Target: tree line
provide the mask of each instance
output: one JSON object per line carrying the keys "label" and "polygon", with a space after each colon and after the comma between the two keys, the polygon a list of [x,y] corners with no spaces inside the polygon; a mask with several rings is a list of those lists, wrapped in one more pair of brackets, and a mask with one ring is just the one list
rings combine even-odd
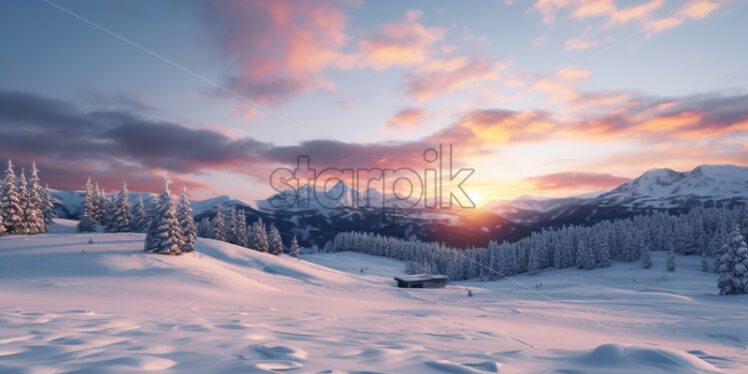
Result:
{"label": "tree line", "polygon": [[92,184],[90,177],[83,188],[84,193],[83,212],[77,226],[78,232],[97,232],[97,225],[103,227],[104,232],[146,232],[145,245],[145,251],[155,253],[171,255],[178,255],[194,251],[194,244],[197,236],[195,223],[191,215],[191,204],[187,196],[186,188],[183,189],[179,199],[175,202],[169,189],[168,178],[164,177],[164,190],[160,195],[151,197],[147,209],[141,195],[132,207],[127,186],[125,182],[118,193],[109,196],[96,184]]}
{"label": "tree line", "polygon": [[[231,209],[226,214],[219,203],[214,219],[205,217],[197,224],[197,233],[199,237],[210,238],[253,249],[261,252],[279,255],[284,253],[285,247],[279,230],[272,223],[267,227],[261,218],[248,226],[244,210]],[[296,236],[293,237],[287,251],[298,258],[300,254],[300,250]]]}
{"label": "tree line", "polygon": [[[277,255],[284,253],[284,245],[279,230],[273,225],[267,228],[261,219],[251,225],[247,225],[244,211],[232,209],[228,215],[224,214],[222,205],[218,204],[216,217],[212,220],[206,217],[197,224],[193,221],[191,204],[184,188],[176,203],[170,193],[167,180],[164,181],[164,190],[160,195],[151,197],[146,205],[141,194],[135,204],[131,204],[127,185],[123,184],[119,192],[109,195],[89,178],[84,187],[83,211],[77,227],[79,232],[95,232],[100,225],[105,232],[146,232],[145,251],[150,252],[175,255],[194,251],[194,244],[197,237],[210,238]],[[300,251],[296,237],[294,236],[288,251],[298,257]]]}
{"label": "tree line", "polygon": [[34,161],[31,167],[29,180],[25,175],[25,170],[21,169],[20,176],[16,176],[12,161],[9,158],[0,189],[0,236],[13,234],[28,235],[47,232],[48,227],[55,215],[53,201],[48,186],[42,186],[38,170]]}
{"label": "tree line", "polygon": [[[602,222],[589,226],[571,226],[541,230],[513,243],[491,241],[487,247],[461,249],[450,247],[442,243],[411,241],[362,232],[348,232],[339,234],[324,247],[329,251],[341,251],[348,250],[407,261],[406,273],[427,273],[447,275],[451,281],[473,279],[492,280],[520,273],[535,273],[547,268],[563,268],[574,267],[587,270],[610,266],[612,261],[640,262],[643,268],[653,267],[651,251],[667,251],[666,268],[673,272],[676,268],[674,253],[702,256],[702,270],[720,272],[726,280],[720,282],[721,293],[748,293],[748,251],[745,247],[744,236],[748,227],[748,205],[739,208],[697,207],[682,215],[659,212],[623,219]],[[716,258],[714,264],[710,264],[712,258]]]}

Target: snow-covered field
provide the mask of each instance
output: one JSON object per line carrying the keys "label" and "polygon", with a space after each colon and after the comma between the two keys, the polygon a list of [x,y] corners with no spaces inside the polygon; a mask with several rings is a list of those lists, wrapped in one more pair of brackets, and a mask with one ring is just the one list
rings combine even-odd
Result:
{"label": "snow-covered field", "polygon": [[[678,269],[673,273],[665,272],[663,253],[654,253],[655,268],[643,270],[636,264],[615,263],[611,268],[586,271],[571,269],[546,271],[536,275],[522,275],[495,282],[461,282],[444,289],[395,289],[392,276],[403,273],[404,264],[395,260],[350,253],[305,255],[300,261],[288,256],[277,257],[210,240],[198,239],[197,252],[175,257],[142,253],[142,234],[73,234],[73,221],[61,221],[46,235],[0,238],[0,373],[96,373],[144,371],[206,373],[320,372],[491,373],[560,372],[564,373],[697,372],[748,372],[748,296],[717,296],[716,274],[700,272],[700,257],[677,257]],[[475,296],[467,298],[465,288],[470,288]]]}

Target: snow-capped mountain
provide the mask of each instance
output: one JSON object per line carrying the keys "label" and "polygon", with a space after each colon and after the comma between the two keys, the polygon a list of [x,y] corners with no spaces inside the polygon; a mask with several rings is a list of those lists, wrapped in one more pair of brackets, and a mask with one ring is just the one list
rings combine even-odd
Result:
{"label": "snow-capped mountain", "polygon": [[701,165],[688,172],[678,172],[668,168],[648,170],[640,176],[615,188],[608,192],[591,196],[581,196],[554,199],[532,198],[526,197],[514,200],[494,203],[489,206],[492,211],[516,223],[528,224],[537,227],[592,223],[603,220],[630,216],[643,213],[653,209],[662,210],[687,210],[695,206],[706,205],[731,205],[748,203],[748,167],[729,165]]}
{"label": "snow-capped mountain", "polygon": [[[194,217],[199,220],[205,217],[213,217],[218,203],[226,209],[242,209],[249,224],[259,219],[278,227],[287,242],[294,234],[303,245],[323,245],[339,232],[352,231],[372,232],[401,238],[443,242],[455,246],[486,245],[489,240],[516,240],[540,228],[574,224],[590,224],[604,220],[628,217],[654,210],[684,211],[703,204],[734,205],[748,202],[748,168],[730,165],[702,165],[689,172],[677,172],[670,169],[654,169],[609,191],[564,198],[534,198],[525,196],[514,200],[490,203],[481,209],[428,209],[407,204],[373,189],[362,194],[344,182],[339,182],[326,191],[314,191],[307,185],[299,190],[300,201],[308,201],[308,205],[294,204],[287,208],[279,208],[270,203],[271,199],[295,198],[295,191],[289,190],[258,201],[255,206],[229,196],[223,196],[192,202]],[[80,191],[53,191],[58,212],[62,218],[74,218],[79,216],[83,199]],[[147,203],[150,193],[131,193],[130,198],[134,203],[141,194]]]}
{"label": "snow-capped mountain", "polygon": [[266,199],[255,201],[258,210],[269,212],[280,210],[291,211],[316,210],[326,214],[333,210],[340,208],[366,208],[378,209],[396,207],[403,208],[413,206],[409,201],[403,201],[390,194],[386,195],[375,189],[371,188],[366,190],[362,193],[350,186],[345,181],[338,181],[333,187],[325,189],[320,187],[315,190],[312,186],[305,185],[299,188],[298,192],[290,189],[278,193]]}
{"label": "snow-capped mountain", "polygon": [[623,205],[635,207],[668,208],[678,208],[689,204],[713,202],[717,203],[733,200],[747,201],[748,197],[748,167],[743,167],[731,165],[701,165],[689,172],[677,172],[670,169],[652,169],[647,171],[639,177],[623,184],[611,191],[600,196],[597,201],[605,205]]}

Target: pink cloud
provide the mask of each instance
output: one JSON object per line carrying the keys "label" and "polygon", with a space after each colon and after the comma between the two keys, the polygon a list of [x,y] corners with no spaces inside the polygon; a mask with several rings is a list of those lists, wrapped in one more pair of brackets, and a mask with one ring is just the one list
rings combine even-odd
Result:
{"label": "pink cloud", "polygon": [[492,59],[484,58],[471,59],[466,57],[458,57],[449,59],[432,61],[417,71],[406,76],[403,86],[405,93],[409,96],[424,100],[439,95],[453,92],[465,86],[475,82],[487,80],[494,80],[498,78],[498,72],[506,67],[506,64]]}
{"label": "pink cloud", "polygon": [[426,27],[416,21],[423,13],[419,10],[411,10],[406,13],[404,22],[398,23],[387,23],[382,25],[372,34],[358,43],[360,66],[371,67],[378,70],[396,66],[411,66],[422,63],[428,59],[429,47],[442,40],[446,30],[438,27]]}
{"label": "pink cloud", "polygon": [[428,114],[423,108],[407,108],[399,111],[389,120],[385,126],[385,128],[394,132],[409,132],[419,126],[428,115]]}
{"label": "pink cloud", "polygon": [[564,43],[564,49],[569,50],[581,50],[590,48],[595,46],[599,43],[596,41],[589,41],[576,37],[568,40]]}
{"label": "pink cloud", "polygon": [[322,70],[331,66],[350,68],[355,61],[353,57],[340,51],[350,41],[345,32],[347,17],[339,2],[319,2],[308,0],[291,1],[233,0],[216,3],[206,8],[206,19],[215,32],[215,36],[225,55],[238,65],[238,73],[228,77],[227,83],[233,90],[252,99],[265,103],[282,103],[295,94],[308,91],[334,89],[335,85],[322,74]]}

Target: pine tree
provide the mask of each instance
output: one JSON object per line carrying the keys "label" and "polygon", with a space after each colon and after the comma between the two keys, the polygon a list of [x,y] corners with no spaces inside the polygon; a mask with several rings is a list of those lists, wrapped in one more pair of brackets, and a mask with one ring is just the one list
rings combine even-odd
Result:
{"label": "pine tree", "polygon": [[95,192],[95,196],[93,200],[94,212],[94,217],[96,221],[99,225],[106,225],[106,199],[103,190],[99,186],[97,182],[94,188]]}
{"label": "pine tree", "polygon": [[277,255],[283,254],[284,248],[282,240],[280,233],[276,227],[272,223],[269,228],[269,233],[268,237],[269,247],[270,253]]}
{"label": "pine tree", "polygon": [[0,237],[5,235],[5,226],[3,220],[3,216],[4,215],[0,214]]}
{"label": "pine tree", "polygon": [[182,246],[181,250],[186,253],[194,251],[194,244],[197,237],[197,233],[195,224],[191,214],[192,211],[191,204],[186,194],[186,186],[183,190],[178,203],[177,212],[177,216],[181,230],[182,242]]}
{"label": "pine tree", "polygon": [[24,212],[18,188],[15,174],[11,159],[8,164],[2,184],[2,189],[0,192],[0,212],[3,216],[5,232],[9,234],[22,234],[23,226]]}
{"label": "pine tree", "polygon": [[254,222],[250,228],[249,233],[249,238],[248,243],[249,247],[261,252],[269,252],[269,247],[268,238],[266,228],[261,218],[259,218],[258,221]]}
{"label": "pine tree", "polygon": [[129,192],[126,183],[123,183],[121,189],[116,197],[114,204],[112,204],[112,211],[110,225],[112,232],[128,232],[131,230],[131,226],[133,219],[130,210]]}
{"label": "pine tree", "polygon": [[576,254],[576,259],[575,261],[578,269],[583,269],[586,265],[588,261],[587,259],[588,255],[587,251],[586,246],[583,240],[579,240],[577,245]]}
{"label": "pine tree", "polygon": [[40,183],[38,172],[35,162],[32,163],[31,176],[27,188],[25,218],[27,222],[29,233],[41,233],[47,231],[47,223],[44,216],[43,207],[43,200],[44,190]]}
{"label": "pine tree", "polygon": [[106,232],[116,232],[117,228],[116,215],[116,195],[111,195],[107,196],[102,189],[102,197],[104,216],[103,224]]}
{"label": "pine tree", "polygon": [[668,255],[666,265],[667,270],[671,272],[675,270],[676,269],[676,265],[674,255],[674,251],[671,245],[671,247],[668,251]]}
{"label": "pine tree", "polygon": [[96,203],[97,205],[97,193],[91,183],[91,179],[89,177],[84,188],[84,193],[83,212],[79,220],[77,227],[77,232],[95,232],[97,223],[96,217],[97,211]]}
{"label": "pine tree", "polygon": [[198,222],[197,229],[197,233],[199,237],[209,238],[211,234],[211,229],[212,227],[210,219],[208,217],[204,217]]}
{"label": "pine tree", "polygon": [[164,182],[164,192],[159,196],[158,203],[159,210],[156,221],[155,232],[151,234],[155,237],[150,242],[146,239],[146,251],[170,255],[181,255],[183,246],[181,230],[172,198],[168,186],[168,180],[165,175]]}
{"label": "pine tree", "polygon": [[606,240],[601,240],[599,246],[598,245],[597,267],[609,267],[611,264],[611,258],[609,248]]}
{"label": "pine tree", "polygon": [[640,253],[641,267],[645,269],[647,269],[651,268],[653,264],[652,261],[651,254],[648,246],[644,245],[643,247],[640,247]]}
{"label": "pine tree", "polygon": [[131,213],[130,230],[134,232],[142,232],[146,231],[148,219],[147,214],[143,200],[142,195],[137,198],[138,199],[137,203],[132,207]]}
{"label": "pine tree", "polygon": [[701,267],[703,272],[709,272],[710,268],[708,261],[706,251],[702,252]]}
{"label": "pine tree", "polygon": [[226,241],[226,235],[224,222],[223,215],[222,205],[218,203],[217,207],[217,211],[216,216],[213,221],[212,235],[213,239],[222,241]]}
{"label": "pine tree", "polygon": [[538,273],[540,268],[538,251],[535,247],[531,247],[528,256],[528,272],[531,274],[536,274]]}
{"label": "pine tree", "polygon": [[748,247],[741,233],[740,226],[736,225],[731,238],[726,247],[719,260],[719,268],[718,270],[721,275],[718,281],[718,286],[721,295],[732,295],[748,293]]}
{"label": "pine tree", "polygon": [[247,247],[247,229],[246,218],[244,210],[239,210],[237,214],[237,225],[235,229],[236,240],[236,244],[243,247]]}
{"label": "pine tree", "polygon": [[18,180],[18,184],[17,188],[20,201],[20,205],[22,210],[22,216],[23,218],[18,229],[18,233],[25,235],[32,234],[34,233],[31,221],[29,215],[33,210],[29,201],[28,184],[25,175],[24,169],[22,168]]}
{"label": "pine tree", "polygon": [[290,245],[289,252],[292,254],[298,259],[300,260],[300,249],[298,243],[297,238],[294,234]]}
{"label": "pine tree", "polygon": [[45,185],[42,196],[42,210],[45,222],[48,225],[53,223],[53,220],[57,215],[54,208],[54,200],[51,195],[49,187]]}

